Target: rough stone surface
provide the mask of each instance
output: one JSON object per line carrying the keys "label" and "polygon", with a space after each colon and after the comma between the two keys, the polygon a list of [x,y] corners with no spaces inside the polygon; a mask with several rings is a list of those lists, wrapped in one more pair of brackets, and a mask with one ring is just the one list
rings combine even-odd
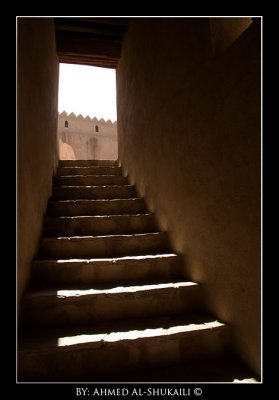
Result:
{"label": "rough stone surface", "polygon": [[98,166],[81,166],[77,165],[79,166],[69,167],[59,167],[57,171],[57,175],[63,175],[61,176],[70,175],[122,175],[122,171],[121,167],[117,166],[106,166],[102,165]]}
{"label": "rough stone surface", "polygon": [[44,233],[46,237],[61,235],[64,236],[97,235],[114,234],[122,234],[143,233],[156,232],[157,230],[153,215],[151,214],[139,214],[137,215],[119,215],[97,216],[84,216],[70,217],[46,218],[44,226]]}
{"label": "rough stone surface", "polygon": [[[104,324],[80,328],[66,328],[49,331],[45,330],[40,333],[40,341],[36,331],[29,331],[28,335],[23,335],[22,341],[24,346],[19,352],[20,376],[23,381],[35,380],[50,381],[82,381],[86,380],[93,381],[99,380],[108,382],[113,375],[117,378],[123,374],[142,371],[151,371],[155,368],[169,367],[181,363],[189,363],[202,357],[203,362],[211,358],[213,354],[223,357],[226,352],[227,342],[227,327],[207,316],[197,316],[185,318],[185,316],[148,318]],[[185,341],[194,344],[185,351],[179,351]],[[206,345],[209,340],[212,347]],[[56,368],[48,368],[51,364]]]}
{"label": "rough stone surface", "polygon": [[117,161],[115,160],[70,160],[66,159],[68,160],[59,160],[59,166],[62,167],[79,167],[98,166],[117,166]]}
{"label": "rough stone surface", "polygon": [[[148,233],[156,227],[153,215],[146,212],[142,199],[119,200],[119,193],[114,186],[107,186],[113,200],[103,202],[106,212],[119,207],[123,210],[125,202],[129,209],[134,202],[143,209],[139,215],[114,215],[110,214],[95,216],[84,215],[56,217],[46,217],[44,225],[44,236],[41,242],[39,258],[32,263],[33,278],[29,289],[25,294],[22,306],[24,318],[21,328],[19,346],[19,380],[24,381],[52,381],[103,380],[113,374],[120,377],[119,372],[138,373],[188,362],[226,356],[229,348],[229,327],[209,315],[201,314],[205,307],[202,285],[182,278],[183,257],[170,252],[168,240],[166,232]],[[83,207],[81,186],[71,186]],[[49,204],[69,204],[67,200]],[[86,200],[94,206],[96,200]],[[129,234],[114,234],[123,230]],[[80,236],[64,237],[73,233]],[[103,200],[97,200],[99,207]],[[143,233],[131,233],[139,230]]]}
{"label": "rough stone surface", "polygon": [[26,294],[23,305],[24,321],[25,325],[40,326],[51,326],[76,325],[88,324],[107,320],[111,321],[120,319],[141,318],[153,316],[170,315],[180,314],[184,312],[201,310],[201,290],[199,285],[189,282],[172,283],[148,285],[116,287],[105,289],[95,289],[93,284],[91,289],[79,289],[47,291],[43,290]]}
{"label": "rough stone surface", "polygon": [[113,185],[109,186],[62,186],[54,187],[52,199],[56,200],[63,199],[112,199],[117,198],[121,199],[137,197],[137,193],[134,185]]}
{"label": "rough stone surface", "polygon": [[71,176],[61,176],[55,177],[54,181],[54,185],[59,186],[86,185],[90,186],[103,185],[127,185],[129,180],[125,177],[118,175],[89,175]]}
{"label": "rough stone surface", "polygon": [[181,256],[171,253],[141,256],[132,256],[108,258],[55,260],[34,260],[33,265],[32,274],[34,282],[43,286],[52,285],[67,287],[74,284],[107,283],[107,282],[116,283],[132,282],[145,279],[147,281],[157,278],[162,280],[169,279],[176,279],[180,276]]}
{"label": "rough stone surface", "polygon": [[141,198],[133,198],[129,199],[119,199],[79,200],[50,201],[48,204],[48,215],[53,216],[69,216],[92,215],[105,215],[134,214],[141,213],[146,211],[144,200]]}
{"label": "rough stone surface", "polygon": [[86,257],[90,258],[95,257],[103,257],[132,255],[155,254],[159,252],[169,251],[169,247],[167,241],[167,235],[162,232],[157,232],[155,233],[149,233],[125,235],[93,236],[81,236],[65,237],[43,238],[41,242],[40,255],[45,258],[48,257],[53,258]]}

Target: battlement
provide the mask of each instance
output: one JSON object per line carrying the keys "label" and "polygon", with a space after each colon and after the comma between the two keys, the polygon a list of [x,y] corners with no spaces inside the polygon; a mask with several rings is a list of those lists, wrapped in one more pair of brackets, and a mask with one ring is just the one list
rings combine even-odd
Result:
{"label": "battlement", "polygon": [[60,159],[118,159],[117,130],[117,121],[113,122],[109,119],[106,122],[103,118],[99,119],[95,117],[91,118],[88,114],[85,118],[82,114],[76,115],[74,112],[68,113],[64,111],[58,114],[58,127],[59,155]]}
{"label": "battlement", "polygon": [[89,115],[85,116],[84,116],[81,114],[76,115],[74,112],[69,113],[69,115],[66,111],[62,111],[64,112],[58,113],[59,118],[70,119],[85,120],[83,121],[91,122],[95,124],[100,124],[117,125],[117,121],[112,122],[110,119],[106,120],[102,119],[104,118],[99,119],[94,116],[92,119]]}

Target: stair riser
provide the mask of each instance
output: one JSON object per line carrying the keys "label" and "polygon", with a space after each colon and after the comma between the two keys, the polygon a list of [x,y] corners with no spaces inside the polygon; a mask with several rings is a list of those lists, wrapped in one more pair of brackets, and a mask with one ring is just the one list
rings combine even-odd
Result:
{"label": "stair riser", "polygon": [[[57,351],[50,351],[34,353],[30,352],[19,352],[19,381],[54,381],[67,382],[87,381],[114,382],[120,380],[125,381],[125,375],[131,371],[138,372],[159,368],[171,367],[181,363],[187,363],[197,359],[202,359],[206,360],[213,356],[218,357],[226,355],[228,338],[227,326],[178,334],[167,337],[149,338],[134,340],[126,340],[120,343],[98,343],[94,346],[73,346],[57,347]],[[185,343],[189,344],[186,351]]]}
{"label": "stair riser", "polygon": [[95,186],[91,187],[73,186],[64,186],[62,187],[55,187],[53,190],[53,194],[52,199],[57,200],[63,200],[86,199],[126,199],[138,197],[134,186]]}
{"label": "stair riser", "polygon": [[115,160],[60,160],[59,162],[59,166],[62,167],[72,167],[77,166],[81,167],[94,166],[117,166],[117,160],[113,161]]}
{"label": "stair riser", "polygon": [[61,167],[57,168],[57,176],[76,175],[118,175],[122,176],[122,168],[120,167],[96,167],[92,166],[94,167]]}
{"label": "stair riser", "polygon": [[133,214],[144,213],[146,209],[143,199],[124,199],[122,200],[109,200],[83,201],[61,202],[63,203],[55,202],[49,202],[48,207],[48,216],[69,216],[92,215],[110,215]]}
{"label": "stair riser", "polygon": [[156,235],[128,236],[112,237],[114,236],[89,238],[63,238],[59,239],[55,238],[48,238],[42,239],[41,246],[41,256],[48,259],[59,258],[87,258],[102,257],[125,256],[133,255],[156,254],[169,251],[167,240],[167,237],[163,232]]}
{"label": "stair riser", "polygon": [[55,186],[73,186],[78,185],[76,186],[89,185],[96,186],[101,185],[99,186],[106,185],[127,185],[128,181],[127,177],[124,177],[119,175],[111,176],[106,176],[99,175],[95,176],[68,176],[55,177],[53,181]]}
{"label": "stair riser", "polygon": [[[41,242],[39,260],[32,262],[32,284],[38,289],[28,291],[22,299],[21,313],[24,317],[21,325],[18,353],[18,382],[110,382],[124,382],[127,374],[148,373],[153,369],[168,368],[181,364],[192,365],[191,361],[203,361],[212,358],[223,357],[228,353],[229,335],[228,328],[195,313],[206,309],[201,286],[190,282],[170,283],[179,279],[183,265],[182,256],[157,257],[157,255],[170,252],[166,233],[147,233],[156,231],[155,222],[152,215],[130,215],[144,212],[145,208],[143,199],[134,199],[137,195],[135,187],[127,184],[127,178],[121,176],[122,170],[114,161],[81,160],[77,161],[60,161],[52,200],[68,200],[61,202],[49,201],[48,216],[93,216],[88,218],[46,218],[44,226],[44,237]],[[105,259],[122,256],[126,259]],[[123,199],[113,201],[97,199]],[[90,286],[96,290],[86,290]],[[81,199],[91,200],[69,201]]]}
{"label": "stair riser", "polygon": [[148,259],[120,260],[108,262],[104,261],[80,262],[75,262],[61,263],[53,261],[37,261],[33,263],[33,268],[32,273],[34,283],[43,285],[52,284],[60,284],[67,289],[67,285],[76,284],[105,283],[117,283],[134,282],[142,280],[155,279],[166,279],[170,278],[174,279],[179,277],[182,263],[182,257],[177,256],[168,258]]}
{"label": "stair riser", "polygon": [[53,236],[68,236],[91,235],[122,234],[145,233],[157,231],[155,221],[152,215],[139,215],[135,216],[115,216],[107,217],[61,218],[46,218],[44,226],[44,236],[48,237]]}
{"label": "stair riser", "polygon": [[64,292],[57,292],[57,295],[26,296],[23,301],[22,312],[25,317],[25,325],[34,326],[62,326],[84,324],[130,318],[143,318],[164,315],[174,315],[189,311],[198,311],[201,307],[201,288],[197,285],[177,288],[162,288],[154,290],[148,290],[133,292],[107,293],[98,293],[80,296],[62,297]]}

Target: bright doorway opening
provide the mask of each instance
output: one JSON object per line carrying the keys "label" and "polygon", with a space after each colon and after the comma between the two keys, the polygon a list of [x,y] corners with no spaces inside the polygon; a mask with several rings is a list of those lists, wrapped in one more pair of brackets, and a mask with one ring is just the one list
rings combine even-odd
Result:
{"label": "bright doorway opening", "polygon": [[116,78],[115,69],[103,68],[72,64],[64,64],[60,63],[59,80],[58,115],[58,140],[59,158],[62,160],[116,160],[118,156],[117,127],[116,96]]}

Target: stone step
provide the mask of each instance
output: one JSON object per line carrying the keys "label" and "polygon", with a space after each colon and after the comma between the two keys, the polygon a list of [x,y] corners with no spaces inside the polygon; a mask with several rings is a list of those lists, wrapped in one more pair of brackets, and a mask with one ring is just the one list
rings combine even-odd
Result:
{"label": "stone step", "polygon": [[[119,382],[169,382],[200,382],[205,383],[209,382],[216,383],[253,383],[260,382],[260,378],[252,371],[230,355],[226,355],[226,356],[207,358],[195,360],[191,360],[191,362],[182,362],[176,365],[172,365],[171,367],[157,368],[152,370],[148,370],[140,372],[131,372],[115,374],[110,380],[108,376],[108,381]],[[184,396],[194,394],[193,389],[184,387]],[[150,393],[158,396],[158,392],[155,387]],[[162,388],[162,394],[165,395],[167,388]],[[171,393],[175,393],[173,389]]]}
{"label": "stone step", "polygon": [[202,315],[179,315],[175,316],[171,316],[110,322],[88,327],[65,327],[57,329],[29,330],[20,334],[18,350],[18,381],[67,382],[106,382],[125,381],[125,375],[138,372],[144,373],[159,368],[170,368],[182,363],[189,365],[195,360],[203,362],[212,358],[222,357],[227,353],[228,335],[227,326],[211,317]]}
{"label": "stone step", "polygon": [[133,282],[141,280],[147,280],[160,279],[164,280],[172,278],[177,280],[181,274],[180,268],[183,260],[182,256],[172,253],[141,256],[132,256],[108,258],[85,259],[45,260],[34,260],[32,266],[32,278],[35,285],[64,285],[100,283],[120,283]]}
{"label": "stone step", "polygon": [[139,214],[137,215],[120,215],[98,216],[88,216],[62,217],[46,218],[44,224],[44,236],[49,237],[58,236],[69,236],[92,235],[100,236],[101,235],[144,233],[157,232],[155,220],[153,214]]}
{"label": "stone step", "polygon": [[57,200],[61,200],[90,199],[125,199],[138,197],[137,196],[136,190],[134,185],[127,185],[119,186],[113,185],[115,186],[61,186],[53,188],[53,192],[52,199]]}
{"label": "stone step", "polygon": [[89,167],[58,167],[57,170],[57,176],[76,175],[122,175],[122,168],[118,166],[107,167],[105,166],[93,166]]}
{"label": "stone step", "polygon": [[73,167],[77,166],[81,167],[94,166],[117,166],[117,160],[59,160],[59,166],[62,167]]}
{"label": "stone step", "polygon": [[125,235],[95,236],[81,236],[48,238],[43,238],[41,242],[40,252],[40,256],[47,259],[54,258],[64,259],[75,258],[89,258],[100,257],[123,256],[139,255],[152,254],[156,254],[169,251],[169,247],[167,235],[165,232],[158,232],[154,233],[139,234]]}
{"label": "stone step", "polygon": [[24,295],[22,303],[22,312],[25,326],[66,326],[82,324],[93,324],[102,321],[111,321],[121,319],[140,318],[180,314],[180,313],[197,311],[201,309],[202,305],[202,298],[201,287],[197,283],[189,282],[179,282],[171,283],[154,284],[133,286],[123,286],[104,288],[94,284],[94,288],[86,288],[30,291]]}
{"label": "stone step", "polygon": [[49,216],[70,216],[93,215],[110,215],[133,214],[143,213],[147,210],[143,198],[132,198],[128,199],[86,200],[69,200],[53,201],[49,201],[48,206],[47,212]]}
{"label": "stone step", "polygon": [[70,175],[66,176],[58,176],[53,179],[54,186],[83,186],[83,185],[93,186],[118,185],[127,185],[128,181],[127,177],[124,177],[120,175]]}

